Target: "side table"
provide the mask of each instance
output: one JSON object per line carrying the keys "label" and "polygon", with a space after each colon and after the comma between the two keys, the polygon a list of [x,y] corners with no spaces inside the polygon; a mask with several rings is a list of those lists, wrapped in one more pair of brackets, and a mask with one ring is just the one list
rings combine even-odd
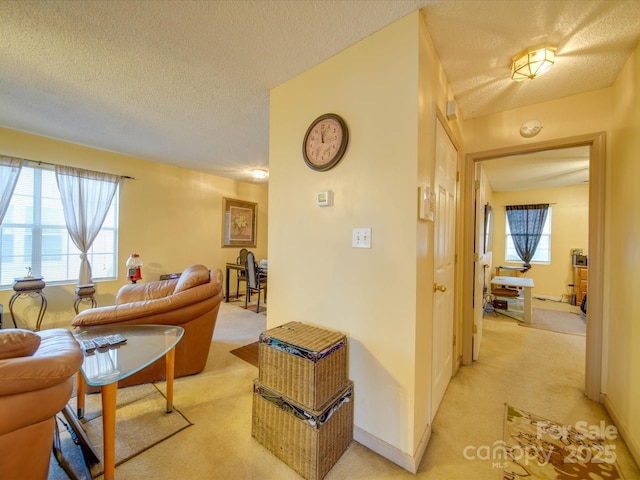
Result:
{"label": "side table", "polygon": [[17,328],[15,317],[13,311],[13,305],[18,298],[35,297],[40,297],[41,303],[39,313],[37,318],[35,331],[39,331],[47,306],[47,301],[44,292],[42,291],[46,285],[44,279],[41,277],[26,277],[24,278],[17,278],[14,280],[13,287],[14,293],[9,302],[9,309],[14,327]]}
{"label": "side table", "polygon": [[82,301],[87,300],[91,302],[91,308],[95,308],[97,305],[94,295],[95,295],[96,289],[94,284],[77,285],[75,292],[74,310],[77,315],[79,312],[79,306]]}

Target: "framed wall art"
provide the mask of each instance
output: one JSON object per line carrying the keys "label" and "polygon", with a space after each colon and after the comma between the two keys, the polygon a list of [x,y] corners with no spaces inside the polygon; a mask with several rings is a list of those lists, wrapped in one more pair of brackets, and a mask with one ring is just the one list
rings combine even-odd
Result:
{"label": "framed wall art", "polygon": [[223,197],[223,202],[222,247],[256,247],[257,223],[257,203]]}

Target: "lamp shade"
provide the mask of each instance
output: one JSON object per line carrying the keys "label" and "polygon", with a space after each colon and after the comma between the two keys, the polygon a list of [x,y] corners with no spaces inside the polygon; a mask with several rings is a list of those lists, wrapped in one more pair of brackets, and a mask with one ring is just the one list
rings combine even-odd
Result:
{"label": "lamp shade", "polygon": [[525,51],[512,59],[511,72],[511,79],[518,81],[522,81],[528,79],[533,79],[549,71],[553,65],[555,60],[555,48],[551,47],[543,47]]}

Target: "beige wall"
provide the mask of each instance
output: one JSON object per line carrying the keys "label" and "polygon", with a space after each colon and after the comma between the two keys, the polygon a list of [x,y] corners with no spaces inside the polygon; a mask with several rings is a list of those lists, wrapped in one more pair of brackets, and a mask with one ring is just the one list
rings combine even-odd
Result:
{"label": "beige wall", "polygon": [[[602,131],[610,135],[612,116],[611,107],[612,95],[611,88],[604,88],[552,101],[540,103],[495,114],[463,121],[465,153],[481,152],[498,148],[524,145]],[[525,120],[538,119],[544,124],[541,132],[533,138],[524,138],[519,133],[520,126]],[[526,83],[520,83],[515,88],[526,88]],[[537,81],[546,81],[543,77]]]}
{"label": "beige wall", "polygon": [[613,86],[614,119],[612,141],[611,182],[610,208],[611,216],[610,255],[611,275],[608,283],[610,298],[610,321],[608,333],[609,351],[606,388],[607,396],[606,402],[636,459],[640,463],[640,347],[640,303],[639,298],[640,282],[640,197],[638,186],[640,169],[640,45],[626,64]]}
{"label": "beige wall", "polygon": [[[132,252],[139,253],[143,261],[143,282],[157,280],[162,273],[179,272],[190,264],[201,263],[211,268],[216,267],[223,269],[226,262],[235,261],[239,248],[221,248],[222,211],[222,197],[237,198],[258,203],[258,246],[254,250],[258,259],[267,257],[267,226],[268,198],[267,187],[235,181],[184,169],[62,142],[6,129],[0,129],[0,154],[135,177],[123,182],[120,194],[120,219],[118,263],[119,271],[118,281],[97,282],[97,300],[99,305],[111,305],[120,286],[126,283],[125,261]],[[67,327],[73,317],[74,285],[61,286],[46,286],[45,291],[49,303],[42,328]],[[37,313],[37,301],[21,299],[16,301],[14,310],[18,319],[29,319],[33,327]],[[12,325],[8,309],[8,303],[13,290],[0,291],[0,303],[4,305],[3,326]],[[42,272],[46,282],[47,273]]]}
{"label": "beige wall", "polygon": [[552,234],[551,253],[551,264],[547,265],[534,263],[526,276],[534,280],[535,287],[533,291],[533,296],[551,297],[559,300],[565,295],[570,295],[574,290],[567,286],[574,283],[571,250],[575,248],[582,248],[586,254],[588,242],[589,186],[585,185],[513,192],[498,192],[493,194],[495,218],[493,258],[494,265],[522,265],[522,262],[505,262],[505,227],[506,217],[505,206],[544,203],[551,203],[551,230]]}
{"label": "beige wall", "polygon": [[[416,12],[271,91],[270,164],[269,327],[296,320],[343,331],[350,336],[350,376],[355,382],[355,422],[357,439],[408,469],[413,469],[414,457],[428,439],[430,363],[431,302],[429,297],[432,226],[417,220],[417,186],[433,172],[434,101],[443,109],[445,101],[444,76],[420,14]],[[347,121],[351,138],[345,157],[335,168],[326,172],[311,171],[302,160],[301,145],[307,127],[317,116],[329,112],[337,113]],[[372,227],[372,249],[351,248],[352,228]],[[322,208],[315,206],[315,193],[327,189],[334,190],[334,207]]]}

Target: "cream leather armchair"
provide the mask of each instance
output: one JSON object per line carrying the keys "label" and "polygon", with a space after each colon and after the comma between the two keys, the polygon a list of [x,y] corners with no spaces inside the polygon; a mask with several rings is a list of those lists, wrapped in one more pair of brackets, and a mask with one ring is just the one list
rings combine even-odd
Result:
{"label": "cream leather armchair", "polygon": [[0,479],[24,479],[47,480],[55,427],[55,415],[63,409],[71,397],[74,376],[81,366],[84,356],[79,344],[67,329],[50,329],[37,332],[15,329],[0,330]]}
{"label": "cream leather armchair", "polygon": [[[87,329],[93,326],[103,325],[160,324],[182,326],[185,330],[184,336],[176,347],[175,362],[175,378],[199,373],[205,366],[221,301],[223,296],[222,273],[219,269],[210,270],[202,265],[192,265],[184,270],[179,278],[140,284],[132,284],[122,287],[116,296],[115,305],[84,310],[73,319],[72,324],[75,328]],[[125,386],[164,380],[166,375],[166,366],[164,357],[135,374],[119,382],[119,386]]]}

